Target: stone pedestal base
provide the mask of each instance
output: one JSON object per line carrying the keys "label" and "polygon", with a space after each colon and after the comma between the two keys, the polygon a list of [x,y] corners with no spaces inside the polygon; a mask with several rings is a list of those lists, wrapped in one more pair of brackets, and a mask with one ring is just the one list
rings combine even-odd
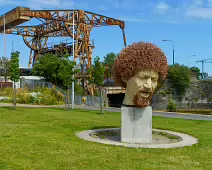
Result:
{"label": "stone pedestal base", "polygon": [[152,108],[149,106],[144,108],[130,107],[126,107],[122,106],[121,110],[122,114],[121,134],[121,142],[132,143],[151,143],[152,141]]}

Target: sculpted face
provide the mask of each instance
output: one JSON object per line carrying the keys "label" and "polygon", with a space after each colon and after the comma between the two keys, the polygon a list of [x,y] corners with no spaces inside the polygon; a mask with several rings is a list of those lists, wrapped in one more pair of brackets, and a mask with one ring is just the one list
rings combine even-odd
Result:
{"label": "sculpted face", "polygon": [[138,107],[145,107],[149,105],[153,95],[153,93],[157,85],[158,79],[159,77],[158,72],[157,72],[153,70],[144,70],[146,71],[141,71],[137,73],[134,77],[132,77],[126,82],[127,84],[125,98],[123,104],[130,105],[134,105]]}

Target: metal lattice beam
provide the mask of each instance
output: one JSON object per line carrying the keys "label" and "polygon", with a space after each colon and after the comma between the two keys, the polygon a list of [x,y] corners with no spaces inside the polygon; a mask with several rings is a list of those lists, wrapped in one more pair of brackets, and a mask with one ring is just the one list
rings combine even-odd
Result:
{"label": "metal lattice beam", "polygon": [[[28,8],[18,7],[5,14],[6,21],[5,26],[6,30],[6,34],[21,35],[26,45],[31,49],[29,61],[29,65],[35,63],[38,57],[42,55],[42,54],[51,53],[62,55],[67,52],[71,55],[75,54],[74,62],[78,58],[88,69],[91,65],[92,61],[92,52],[94,45],[90,40],[90,35],[92,28],[96,27],[105,26],[119,26],[122,30],[125,47],[126,45],[126,41],[124,29],[125,29],[125,25],[124,21],[119,20],[109,17],[82,10],[31,10]],[[61,42],[58,44],[48,42],[48,37],[74,37],[74,41],[75,49],[72,48],[73,44],[68,42]],[[28,26],[18,26],[23,23],[31,20],[33,18],[37,19],[42,23],[38,25]],[[0,33],[2,33],[4,28],[3,17],[0,17]],[[73,19],[75,24],[73,29]],[[84,77],[86,75],[83,73]]]}

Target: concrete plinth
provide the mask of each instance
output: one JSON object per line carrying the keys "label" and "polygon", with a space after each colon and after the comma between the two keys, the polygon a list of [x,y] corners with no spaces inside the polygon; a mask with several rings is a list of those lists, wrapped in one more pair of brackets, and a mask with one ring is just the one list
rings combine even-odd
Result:
{"label": "concrete plinth", "polygon": [[150,106],[143,108],[132,107],[128,107],[122,106],[121,111],[122,115],[121,134],[121,142],[132,143],[151,143],[152,141],[152,109]]}

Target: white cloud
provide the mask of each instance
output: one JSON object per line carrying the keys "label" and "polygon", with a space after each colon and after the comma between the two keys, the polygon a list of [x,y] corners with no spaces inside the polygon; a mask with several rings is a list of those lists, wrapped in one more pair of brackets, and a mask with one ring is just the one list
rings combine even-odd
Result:
{"label": "white cloud", "polygon": [[204,4],[203,0],[192,0],[194,1],[190,4],[191,8],[192,6],[195,7],[200,7],[204,5]]}
{"label": "white cloud", "polygon": [[205,19],[212,18],[212,0],[205,0],[207,1],[199,0],[193,0],[191,4],[187,4],[187,7],[186,5],[184,13],[186,17],[200,18]]}
{"label": "white cloud", "polygon": [[[102,13],[108,16],[125,16],[134,12],[135,16],[139,16],[139,17],[131,18],[128,17],[124,19],[129,22],[159,22],[176,23],[177,20],[181,21],[183,16],[185,19],[196,18],[201,18],[208,19],[212,18],[212,0],[184,0],[183,3],[174,3],[167,0],[158,0],[157,2],[153,1],[151,3],[147,0],[105,0],[101,2],[98,0],[86,0],[88,1],[82,0],[0,0],[0,6],[21,6],[28,7],[32,9],[81,9],[89,11],[93,11],[95,13]],[[162,14],[161,17],[163,17],[161,21],[157,20],[158,21],[148,21],[154,18],[157,19],[160,15],[157,14]],[[142,19],[144,16],[146,18]]]}
{"label": "white cloud", "polygon": [[74,8],[75,4],[73,0],[24,0],[0,0],[0,6],[5,6],[9,5],[20,6],[28,7],[32,9],[51,9],[49,8],[56,9],[61,9]]}
{"label": "white cloud", "polygon": [[151,22],[149,20],[137,18],[132,18],[124,17],[120,17],[119,19],[124,21],[127,22],[131,22],[142,23],[140,22],[144,23]]}
{"label": "white cloud", "polygon": [[75,3],[73,1],[69,0],[50,0],[52,1],[46,0],[27,0],[28,7],[32,8],[33,9],[51,9],[49,8],[56,9],[65,9],[72,8],[73,10]]}
{"label": "white cloud", "polygon": [[121,17],[120,20],[122,20],[126,22],[142,23],[170,23],[174,24],[179,22],[175,20],[165,20],[167,19],[161,20],[153,20],[151,19],[147,20],[149,19],[134,18],[125,17]]}
{"label": "white cloud", "polygon": [[164,2],[160,2],[156,4],[155,7],[156,11],[160,12],[164,12],[168,11],[170,7],[169,4],[168,4]]}
{"label": "white cloud", "polygon": [[202,18],[206,18],[204,19],[208,18],[212,18],[212,8],[207,8],[200,7],[196,8],[190,8],[186,10],[186,15],[191,17]]}
{"label": "white cloud", "polygon": [[20,5],[18,6],[23,5],[24,5],[23,1],[15,0],[0,0],[0,6],[13,5],[18,5],[16,6]]}
{"label": "white cloud", "polygon": [[175,4],[167,4],[166,2],[162,1],[154,5],[154,11],[159,12],[163,14],[165,13],[167,17],[168,15],[175,18],[177,17],[179,21],[182,17],[188,17],[185,19],[191,19],[189,18],[197,19],[201,18],[202,19],[211,19],[212,17],[212,0],[187,0],[180,4],[181,3]]}

